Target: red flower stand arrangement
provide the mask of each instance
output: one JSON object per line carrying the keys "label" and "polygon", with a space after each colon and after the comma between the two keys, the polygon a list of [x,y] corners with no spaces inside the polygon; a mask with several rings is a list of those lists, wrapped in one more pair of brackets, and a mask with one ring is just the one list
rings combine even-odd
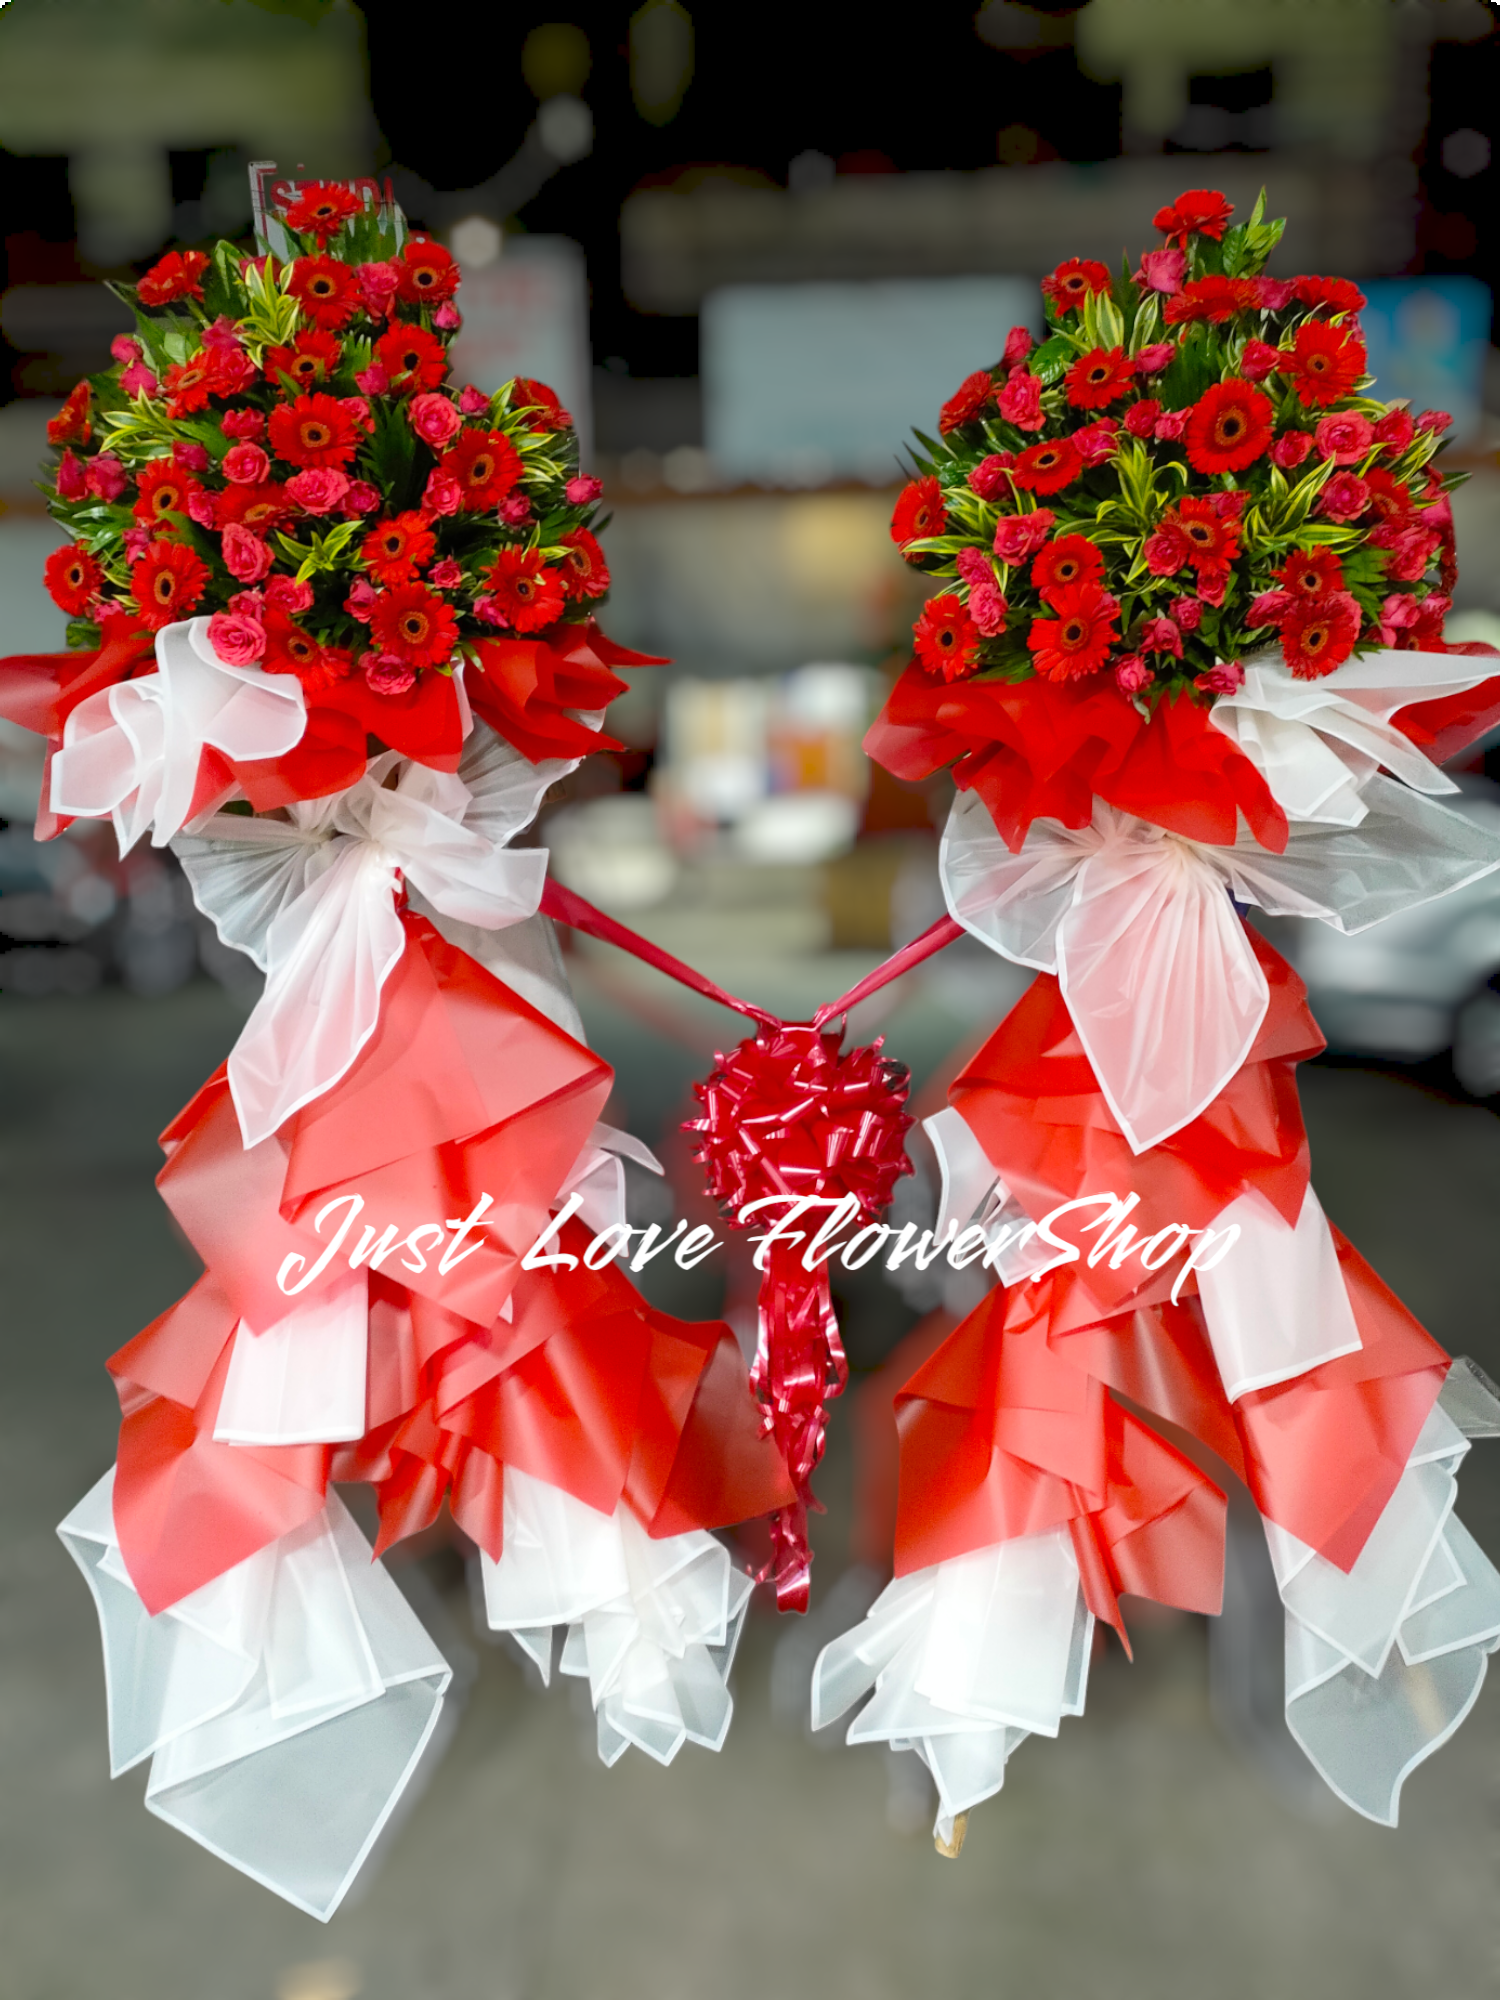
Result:
{"label": "red flower stand arrangement", "polygon": [[[920,449],[891,532],[935,586],[868,750],[900,778],[951,768],[959,789],[939,857],[949,916],[803,1025],[743,1003],[548,880],[545,850],[518,845],[549,787],[598,747],[625,652],[595,622],[609,579],[570,418],[540,382],[484,394],[449,379],[458,270],[369,185],[281,184],[258,251],[171,252],[132,291],[137,329],[52,422],[51,506],[71,539],[46,565],[70,651],[0,662],[0,713],[50,738],[39,838],[87,816],[178,853],[199,907],[266,980],[229,1060],[163,1133],[162,1196],[205,1266],[198,1283],[110,1361],[123,1412],[117,1463],[61,1525],[100,1614],[114,1771],[149,1760],[148,1808],[316,1917],[335,1911],[433,1739],[450,1672],[379,1559],[447,1510],[480,1551],[486,1617],[538,1662],[588,1681],[603,1761],[725,1742],[734,1650],[756,1580],[790,1611],[807,1607],[813,1477],[845,1372],[828,1264],[880,1255],[909,1123],[903,1067],[837,1027],[856,1001],[965,932],[1038,976],[926,1125],[943,1169],[942,1214],[923,1251],[994,1275],[982,1302],[900,1390],[896,1580],[816,1666],[812,1719],[920,1755],[938,1783],[938,1848],[951,1854],[1018,1743],[1082,1712],[1095,1621],[1125,1633],[1122,1594],[1213,1614],[1222,1594],[1225,1494],[1148,1419],[1187,1434],[1245,1483],[1260,1511],[1287,1614],[1287,1722],[1331,1788],[1366,1817],[1393,1824],[1403,1778],[1462,1722],[1500,1637],[1500,1579],[1452,1511],[1461,1458],[1500,1418],[1483,1376],[1444,1354],[1327,1221],[1312,1189],[1294,1065],[1322,1045],[1295,974],[1242,920],[1250,905],[1356,930],[1500,868],[1500,841],[1445,806],[1442,765],[1500,718],[1497,663],[1441,637],[1455,568],[1440,417],[1370,399],[1353,286],[1264,274],[1281,227],[1195,191],[1156,217],[1163,241],[1131,272],[1073,259],[1044,282],[1049,334],[967,378]],[[586,1046],[553,923],[617,942],[756,1023],[698,1089],[697,1154],[731,1227],[759,1233],[760,1337],[748,1369],[727,1326],[672,1320],[632,1285],[622,1159],[656,1162],[600,1119],[612,1073]],[[766,1575],[744,1576],[714,1530],[768,1516]],[[381,1525],[373,1551],[333,1488],[370,1485]]]}

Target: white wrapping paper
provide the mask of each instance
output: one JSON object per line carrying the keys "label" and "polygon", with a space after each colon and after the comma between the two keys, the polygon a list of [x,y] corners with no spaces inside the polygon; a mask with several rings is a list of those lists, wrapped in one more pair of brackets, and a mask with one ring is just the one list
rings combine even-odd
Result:
{"label": "white wrapping paper", "polygon": [[825,1647],[814,1666],[811,1726],[820,1730],[872,1694],[846,1733],[849,1744],[876,1742],[916,1753],[931,1771],[940,1793],[935,1835],[947,1848],[955,1845],[955,1819],[1002,1788],[1008,1756],[1031,1733],[1056,1737],[1063,1717],[1083,1714],[1094,1620],[1083,1602],[1074,1547],[1063,1527],[1008,1541],[897,1579],[878,1598],[862,1624]]}
{"label": "white wrapping paper", "polygon": [[155,638],[158,672],[102,690],[84,700],[67,719],[63,745],[52,761],[50,805],[60,815],[113,818],[122,855],[150,830],[154,846],[165,846],[189,820],[203,748],[212,747],[237,762],[282,756],[299,742],[306,725],[305,697],[297,677],[229,666],[219,659],[208,639],[206,617],[168,625]]}
{"label": "white wrapping paper", "polygon": [[104,1649],[112,1776],[151,1758],[147,1808],[246,1874],[322,1921],[333,1915],[414,1773],[439,1717],[451,1673],[335,1494],[319,1516],[153,1618],[129,1581],[112,1523],[112,1470],[58,1528],[94,1595]]}
{"label": "white wrapping paper", "polygon": [[596,1714],[599,1756],[612,1766],[632,1743],[661,1764],[670,1764],[686,1741],[718,1751],[725,1740],[734,1709],[727,1682],[751,1594],[751,1579],[734,1569],[724,1545],[703,1531],[652,1540],[623,1503],[610,1516],[507,1464],[504,1473],[504,1550],[499,1564],[482,1557],[486,1612],[491,1629],[512,1632],[550,1681],[554,1627],[567,1628],[559,1670],[588,1680]]}
{"label": "white wrapping paper", "polygon": [[1454,1513],[1457,1470],[1470,1445],[1459,1423],[1477,1416],[1480,1434],[1494,1434],[1500,1406],[1465,1362],[1458,1361],[1411,1454],[1406,1471],[1352,1570],[1346,1574],[1270,1521],[1264,1525],[1286,1612],[1286,1715],[1290,1731],[1333,1791],[1355,1810],[1380,1824],[1396,1825],[1401,1789],[1410,1772],[1448,1740],[1472,1707],[1485,1678],[1488,1656],[1500,1646],[1500,1576]]}
{"label": "white wrapping paper", "polygon": [[1422,793],[1449,794],[1458,789],[1390,720],[1400,708],[1471,689],[1500,671],[1500,659],[1380,649],[1349,660],[1329,674],[1313,681],[1294,678],[1276,647],[1247,659],[1243,687],[1216,700],[1209,717],[1262,772],[1275,798],[1292,819],[1356,827],[1365,817],[1360,788],[1380,766]]}

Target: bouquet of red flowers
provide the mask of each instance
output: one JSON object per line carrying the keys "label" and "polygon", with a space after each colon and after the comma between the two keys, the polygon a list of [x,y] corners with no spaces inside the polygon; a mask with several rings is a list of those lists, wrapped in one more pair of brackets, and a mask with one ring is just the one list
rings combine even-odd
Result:
{"label": "bouquet of red flowers", "polygon": [[891,530],[907,561],[938,583],[915,628],[915,654],[866,746],[901,778],[918,779],[945,765],[983,798],[1006,842],[1017,848],[1037,815],[1084,826],[1098,797],[1195,838],[1232,841],[1238,812],[1269,847],[1284,846],[1287,823],[1253,756],[1247,760],[1215,706],[1243,689],[1247,664],[1273,657],[1293,680],[1317,681],[1371,648],[1440,653],[1455,570],[1450,487],[1433,465],[1450,417],[1371,398],[1358,289],[1343,277],[1267,277],[1263,268],[1284,227],[1256,209],[1239,225],[1221,194],[1191,190],[1155,216],[1164,241],[1114,277],[1101,262],[1070,258],[1042,282],[1049,332],[1038,347],[1025,327],[1012,329],[998,365],[970,375],[942,410],[937,440],[919,435],[914,477],[898,499]]}
{"label": "bouquet of red flowers", "polygon": [[1276,635],[1294,675],[1314,679],[1334,669],[1364,642],[1425,648],[1440,638],[1454,572],[1449,486],[1430,464],[1451,418],[1372,399],[1357,315],[1364,296],[1345,278],[1270,278],[1262,270],[1285,225],[1263,220],[1263,196],[1247,223],[1229,226],[1230,205],[1218,194],[1189,193],[1155,217],[1166,241],[1113,278],[1104,263],[1071,258],[1042,282],[1049,334],[1038,348],[1025,328],[1013,328],[998,366],[971,374],[942,410],[939,441],[923,438],[917,476],[898,500],[891,531],[908,562],[954,584],[931,599],[915,633],[919,668],[948,681],[975,675],[1074,683],[1109,670],[1122,693],[1149,701],[1186,686],[1210,700],[1236,683],[1240,655]]}
{"label": "bouquet of red flowers", "polygon": [[[580,473],[573,420],[546,384],[517,378],[492,395],[451,380],[449,346],[462,321],[454,301],[460,272],[445,247],[407,231],[400,212],[342,185],[316,183],[293,190],[277,231],[290,256],[249,256],[232,244],[168,253],[133,287],[116,287],[136,312],[136,332],[114,340],[115,367],[77,385],[48,431],[60,455],[47,487],[49,508],[73,540],[46,564],[47,588],[70,617],[69,645],[87,649],[208,613],[210,642],[222,663],[297,677],[313,710],[329,711],[308,740],[342,743],[349,756],[292,786],[302,796],[350,783],[368,735],[420,758],[457,750],[462,710],[461,674],[472,668],[474,705],[529,756],[599,746],[557,710],[601,706],[618,688],[585,642],[591,610],[609,589],[609,572],[594,531],[600,482]],[[589,684],[555,687],[561,660]]]}

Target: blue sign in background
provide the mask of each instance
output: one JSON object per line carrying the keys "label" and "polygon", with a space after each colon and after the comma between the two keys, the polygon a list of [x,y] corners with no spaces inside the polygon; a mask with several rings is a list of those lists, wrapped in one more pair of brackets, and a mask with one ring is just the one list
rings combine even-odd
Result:
{"label": "blue sign in background", "polygon": [[1491,296],[1488,286],[1467,275],[1363,281],[1368,304],[1360,316],[1368,347],[1370,369],[1376,379],[1373,393],[1383,399],[1408,398],[1414,414],[1428,408],[1446,409],[1453,417],[1452,441],[1473,441],[1481,423],[1484,370],[1490,340]]}

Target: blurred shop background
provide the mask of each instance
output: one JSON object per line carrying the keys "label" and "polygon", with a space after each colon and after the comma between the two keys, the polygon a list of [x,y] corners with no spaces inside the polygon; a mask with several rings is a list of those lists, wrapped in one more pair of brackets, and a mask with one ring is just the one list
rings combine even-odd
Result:
{"label": "blurred shop background", "polygon": [[[464,264],[460,366],[486,389],[522,372],[557,387],[606,486],[611,635],[671,662],[635,672],[608,725],[627,749],[594,759],[548,802],[542,835],[565,882],[746,997],[801,1018],[941,914],[935,850],[949,789],[901,787],[863,759],[860,739],[905,656],[918,597],[887,533],[905,434],[1039,309],[1037,279],[1064,257],[1143,248],[1156,207],[1203,184],[1291,218],[1274,267],[1357,277],[1379,392],[1452,411],[1460,576],[1450,634],[1500,642],[1499,24],[1489,0],[994,0],[893,11],[811,0],[735,9],[668,0],[530,0],[479,7],[343,0],[10,0],[0,19],[0,654],[63,645],[40,569],[57,537],[33,483],[50,413],[128,321],[102,281],[136,274],[163,249],[248,231],[250,160],[331,176],[375,171]],[[256,994],[253,968],[213,939],[169,854],[117,854],[101,828],[34,843],[40,744],[0,723],[0,1493],[0,1994],[306,2000],[792,1994],[878,2000],[960,1981],[1074,1997],[1490,1994],[1500,1965],[1491,1889],[1500,1770],[1497,1697],[1408,1788],[1402,1832],[1384,1835],[1322,1799],[1279,1724],[1279,1623],[1255,1535],[1231,1534],[1231,1617],[1139,1619],[1136,1664],[1101,1653],[1085,1720],[1023,1751],[956,1868],[931,1858],[925,1777],[868,1752],[821,1755],[799,1721],[817,1646],[859,1616],[890,1564],[894,1388],[970,1299],[926,1276],[860,1279],[841,1300],[856,1384],[833,1424],[811,1618],[751,1626],[728,1750],[661,1771],[594,1767],[586,1721],[471,1630],[462,1549],[439,1537],[402,1570],[468,1690],[461,1738],[364,1896],[323,1933],[146,1818],[133,1780],[105,1783],[102,1692],[89,1609],[50,1529],[108,1460],[117,1412],[101,1363],[193,1276],[151,1188],[155,1134],[225,1053]],[[1445,1344],[1500,1372],[1493,1248],[1500,1173],[1500,886],[1484,883],[1356,941],[1287,923],[1267,927],[1306,977],[1331,1053],[1302,1076],[1323,1202]],[[713,1055],[742,1024],[616,952],[579,943],[569,961],[590,1036],[618,1072],[609,1114],[660,1150],[668,1184],[635,1187],[643,1220],[708,1213],[680,1126]],[[851,1029],[909,1063],[923,1113],[1022,991],[1026,976],[965,941],[857,1010]],[[753,1275],[738,1252],[686,1279],[651,1277],[659,1304],[753,1328]],[[1479,1448],[1464,1475],[1464,1517],[1500,1549],[1500,1479]],[[1463,812],[1500,814],[1500,748],[1482,743],[1461,775]],[[919,1158],[899,1219],[932,1213],[932,1164]]]}

